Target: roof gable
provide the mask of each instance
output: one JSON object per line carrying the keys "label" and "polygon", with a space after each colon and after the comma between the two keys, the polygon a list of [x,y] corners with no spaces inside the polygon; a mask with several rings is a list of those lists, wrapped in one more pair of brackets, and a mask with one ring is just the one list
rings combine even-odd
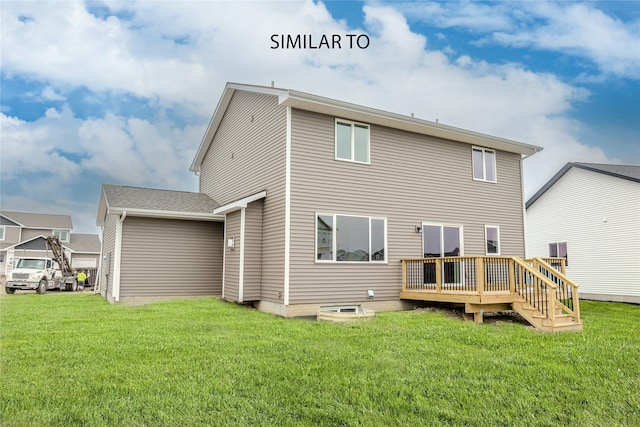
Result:
{"label": "roof gable", "polygon": [[577,168],[614,177],[625,180],[640,183],[640,165],[625,165],[605,164],[587,163],[569,162],[559,171],[545,184],[526,202],[526,209],[532,205],[572,168]]}
{"label": "roof gable", "polygon": [[6,217],[2,214],[0,212],[0,226],[13,226],[20,227],[20,224],[17,223]]}
{"label": "roof gable", "polygon": [[72,223],[71,216],[67,215],[48,214],[7,211],[1,211],[0,215],[6,219],[16,224],[25,228],[44,229],[55,229],[70,230],[73,228]]}
{"label": "roof gable", "polygon": [[49,250],[44,236],[40,235],[14,245],[9,247],[20,250],[40,250],[44,251]]}
{"label": "roof gable", "polygon": [[531,155],[543,149],[541,147],[437,123],[333,99],[310,94],[293,90],[233,83],[227,83],[190,168],[194,172],[199,172],[201,165],[227,109],[235,91],[240,90],[277,96],[280,105],[329,115],[346,119],[384,126],[388,127],[465,143],[482,146],[525,155]]}

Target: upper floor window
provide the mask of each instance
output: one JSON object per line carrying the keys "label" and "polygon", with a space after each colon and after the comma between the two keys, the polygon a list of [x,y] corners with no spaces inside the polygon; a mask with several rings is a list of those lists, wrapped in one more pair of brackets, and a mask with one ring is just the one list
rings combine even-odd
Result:
{"label": "upper floor window", "polygon": [[568,259],[567,242],[555,242],[549,244],[549,256],[552,258],[565,258],[565,266],[568,266]]}
{"label": "upper floor window", "polygon": [[58,238],[60,241],[61,242],[69,242],[69,232],[66,230],[53,230],[53,236],[58,237]]}
{"label": "upper floor window", "polygon": [[500,246],[499,227],[495,226],[486,225],[485,228],[486,253],[486,255],[500,255]]}
{"label": "upper floor window", "polygon": [[497,181],[496,170],[496,154],[494,150],[477,147],[472,147],[472,159],[473,179],[482,181],[495,182]]}
{"label": "upper floor window", "polygon": [[5,228],[4,226],[0,226],[0,240],[4,240],[5,238]]}
{"label": "upper floor window", "polygon": [[340,120],[336,120],[335,141],[335,155],[336,159],[368,164],[370,161],[370,130],[368,125]]}
{"label": "upper floor window", "polygon": [[359,262],[386,262],[386,219],[380,218],[325,214],[318,214],[316,218],[316,261]]}

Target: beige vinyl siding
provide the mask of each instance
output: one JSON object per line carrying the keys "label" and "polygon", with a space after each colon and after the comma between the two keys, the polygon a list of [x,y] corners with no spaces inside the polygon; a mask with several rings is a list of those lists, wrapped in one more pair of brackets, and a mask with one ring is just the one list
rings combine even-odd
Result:
{"label": "beige vinyl siding", "polygon": [[120,297],[165,296],[221,295],[222,281],[222,263],[223,223],[135,217],[128,216],[123,223],[120,281]]}
{"label": "beige vinyl siding", "polygon": [[9,246],[10,245],[18,243],[20,240],[20,230],[22,230],[18,227],[10,226],[4,226],[5,228],[5,232],[4,239],[0,241],[5,245]]}
{"label": "beige vinyl siding", "polygon": [[549,256],[549,243],[567,242],[568,259],[567,274],[579,287],[580,295],[593,299],[614,300],[640,303],[640,183],[573,167],[527,209],[527,247],[529,256]]}
{"label": "beige vinyl siding", "polygon": [[[360,301],[367,299],[367,289],[374,289],[376,301],[398,299],[401,286],[401,258],[422,256],[422,234],[415,233],[415,226],[425,222],[463,225],[465,255],[485,255],[484,224],[500,226],[501,250],[502,255],[524,255],[523,219],[519,155],[497,150],[497,183],[473,181],[470,145],[410,133],[372,125],[370,132],[370,165],[335,160],[334,137],[335,117],[293,109],[292,120],[291,195],[291,255],[290,304]],[[315,213],[339,214],[383,217],[387,219],[387,264],[370,263],[352,264],[315,262]]]}
{"label": "beige vinyl siding", "polygon": [[[229,301],[239,301],[240,295],[239,285],[240,273],[241,217],[241,211],[240,210],[226,214],[225,254],[224,263],[225,261],[224,276],[224,289],[223,298]],[[234,243],[234,248],[228,247],[226,243],[229,239],[233,239]]]}
{"label": "beige vinyl siding", "polygon": [[21,241],[29,240],[30,239],[41,235],[46,237],[51,235],[53,230],[49,229],[35,229],[23,228],[22,230],[21,237]]}
{"label": "beige vinyl siding", "polygon": [[[100,284],[101,294],[106,298],[111,301],[113,297],[113,276],[115,256],[115,240],[118,217],[117,215],[107,215],[104,224],[102,250],[103,260],[101,264],[100,279]],[[109,265],[104,264],[105,259],[109,259]]]}
{"label": "beige vinyl siding", "polygon": [[240,91],[236,91],[201,166],[200,179],[200,191],[207,194],[219,203],[223,205],[266,190],[267,194],[263,210],[262,284],[261,299],[275,302],[283,302],[284,270],[285,186],[286,138],[286,108],[278,105],[277,97]]}
{"label": "beige vinyl siding", "polygon": [[[14,254],[14,260],[21,258],[27,258],[31,257],[38,258],[43,258],[47,257],[49,258],[53,258],[53,254],[49,251],[37,250],[29,250],[15,249]],[[15,260],[14,265],[15,267]]]}
{"label": "beige vinyl siding", "polygon": [[245,257],[244,266],[243,302],[261,300],[261,283],[262,277],[261,273],[262,243],[262,222],[263,200],[259,200],[248,205],[245,211],[244,256]]}

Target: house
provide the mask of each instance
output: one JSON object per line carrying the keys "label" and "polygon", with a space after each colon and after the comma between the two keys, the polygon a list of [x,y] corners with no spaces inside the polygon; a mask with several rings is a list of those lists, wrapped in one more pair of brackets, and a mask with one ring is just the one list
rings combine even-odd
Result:
{"label": "house", "polygon": [[67,215],[46,214],[8,211],[2,210],[0,214],[0,275],[4,277],[13,269],[13,260],[23,257],[51,257],[52,254],[46,243],[45,238],[52,235],[58,237],[73,268],[85,270],[94,273],[90,283],[95,278],[100,254],[100,240],[98,234],[90,234],[72,233],[72,223],[71,216]]}
{"label": "house", "polygon": [[[110,288],[104,295],[112,301],[154,295],[157,287],[149,282],[147,290],[125,295],[123,289],[132,285],[124,273],[129,220],[132,227],[149,227],[161,234],[160,218],[166,225],[196,221],[220,228],[209,238],[209,250],[222,249],[222,254],[210,252],[202,274],[212,281],[209,290],[232,302],[249,303],[261,310],[288,317],[314,315],[320,306],[365,304],[372,310],[393,310],[413,307],[412,299],[428,299],[426,294],[406,290],[406,260],[457,256],[456,261],[446,261],[443,269],[433,263],[434,272],[447,271],[447,280],[456,277],[474,287],[486,256],[512,263],[508,257],[525,257],[524,200],[522,186],[522,159],[538,152],[540,147],[293,90],[229,83],[226,87],[189,169],[199,176],[199,191],[184,198],[203,198],[201,206],[170,205],[173,199],[152,207],[132,196],[128,206],[111,201],[114,187],[104,186],[97,222],[104,227],[103,261],[109,258]],[[165,262],[179,271],[175,277],[186,277],[182,262],[171,261],[177,252],[160,237],[151,246],[160,246],[167,252]],[[140,191],[145,198],[162,194],[156,191],[119,187],[124,192]],[[474,293],[476,303],[489,301],[486,296]],[[511,296],[491,300],[503,304],[511,303]],[[137,268],[142,270],[144,261],[138,261]],[[189,242],[181,242],[184,251]]]}
{"label": "house", "polygon": [[568,163],[526,202],[527,238],[527,251],[529,255],[561,257],[566,258],[566,273],[580,284],[580,297],[587,299],[640,303],[640,166],[584,163]]}

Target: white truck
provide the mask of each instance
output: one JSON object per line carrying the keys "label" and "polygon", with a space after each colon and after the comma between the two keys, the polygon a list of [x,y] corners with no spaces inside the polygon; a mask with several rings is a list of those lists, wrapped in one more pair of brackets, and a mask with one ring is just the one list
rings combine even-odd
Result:
{"label": "white truck", "polygon": [[6,293],[13,294],[17,290],[34,290],[41,295],[49,289],[55,289],[77,291],[77,282],[74,277],[69,276],[65,277],[54,259],[48,258],[30,257],[18,259],[16,265],[7,278],[5,287]]}

